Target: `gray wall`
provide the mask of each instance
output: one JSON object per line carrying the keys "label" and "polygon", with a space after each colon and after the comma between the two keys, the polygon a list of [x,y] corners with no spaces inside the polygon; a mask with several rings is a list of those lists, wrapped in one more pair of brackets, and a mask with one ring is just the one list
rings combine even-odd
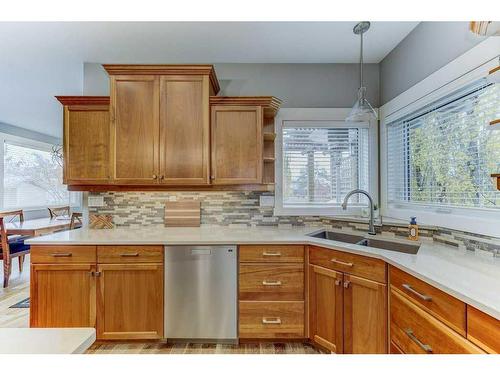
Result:
{"label": "gray wall", "polygon": [[[283,101],[282,107],[351,107],[354,102],[359,84],[358,64],[232,64],[215,64],[215,68],[221,87],[220,95],[234,96],[271,95],[278,97]],[[83,91],[84,95],[109,95],[108,76],[99,63],[84,63],[84,80]],[[368,90],[368,99],[374,107],[379,107],[379,64],[366,64],[365,69],[365,84]]]}
{"label": "gray wall", "polygon": [[470,49],[485,39],[468,32],[469,22],[421,22],[406,38],[381,61],[380,66],[380,104],[383,105]]}

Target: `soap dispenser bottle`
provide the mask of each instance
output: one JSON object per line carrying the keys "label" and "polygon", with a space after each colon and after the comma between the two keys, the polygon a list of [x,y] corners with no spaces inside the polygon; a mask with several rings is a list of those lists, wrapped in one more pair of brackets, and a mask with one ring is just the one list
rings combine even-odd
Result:
{"label": "soap dispenser bottle", "polygon": [[419,236],[418,231],[418,225],[416,221],[416,217],[411,217],[411,219],[409,227],[409,234],[408,239],[411,240],[417,241]]}

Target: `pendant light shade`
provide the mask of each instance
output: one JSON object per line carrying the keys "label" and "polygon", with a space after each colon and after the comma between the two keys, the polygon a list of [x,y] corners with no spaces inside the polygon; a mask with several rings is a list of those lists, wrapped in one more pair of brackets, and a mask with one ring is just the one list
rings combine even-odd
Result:
{"label": "pendant light shade", "polygon": [[346,121],[351,122],[364,122],[377,119],[377,114],[376,112],[366,98],[366,88],[363,83],[363,34],[368,30],[370,26],[370,22],[364,21],[359,23],[354,27],[353,31],[355,35],[360,35],[360,86],[358,90],[356,102],[354,104],[349,114],[346,119]]}

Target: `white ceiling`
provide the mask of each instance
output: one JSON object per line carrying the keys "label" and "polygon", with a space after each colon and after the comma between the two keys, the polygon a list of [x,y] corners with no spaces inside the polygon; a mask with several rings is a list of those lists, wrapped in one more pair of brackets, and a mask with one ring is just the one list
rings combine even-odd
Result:
{"label": "white ceiling", "polygon": [[[79,23],[0,23],[0,122],[6,123],[55,136],[61,136],[61,113],[59,105],[53,100],[53,95],[78,95],[83,92],[83,62],[116,63],[356,63],[359,58],[359,38],[351,32],[356,22],[260,22],[240,23],[158,22],[140,23],[123,22]],[[370,30],[365,36],[365,62],[378,64],[419,22],[373,22]]]}

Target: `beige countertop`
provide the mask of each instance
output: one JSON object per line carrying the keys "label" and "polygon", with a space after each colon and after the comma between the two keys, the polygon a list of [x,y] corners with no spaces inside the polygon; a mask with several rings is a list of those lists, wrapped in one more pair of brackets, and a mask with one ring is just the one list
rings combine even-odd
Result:
{"label": "beige countertop", "polygon": [[[319,230],[319,227],[300,227],[283,229],[274,227],[256,227],[240,228],[213,226],[203,226],[198,228],[171,228],[157,227],[135,228],[120,228],[108,230],[90,230],[86,228],[52,234],[31,239],[26,242],[32,245],[81,245],[85,244],[104,245],[145,245],[150,244],[173,245],[259,244],[303,244],[316,245],[381,259],[419,278],[488,314],[500,319],[500,258],[478,255],[473,252],[451,246],[443,245],[427,240],[422,240],[418,254],[413,255],[352,244],[309,237],[306,234]],[[387,239],[403,242],[407,241],[388,237]],[[348,233],[363,234],[359,232],[344,232]],[[384,235],[376,238],[386,238]]]}
{"label": "beige countertop", "polygon": [[85,352],[96,340],[96,332],[94,328],[0,328],[0,354],[80,354]]}

